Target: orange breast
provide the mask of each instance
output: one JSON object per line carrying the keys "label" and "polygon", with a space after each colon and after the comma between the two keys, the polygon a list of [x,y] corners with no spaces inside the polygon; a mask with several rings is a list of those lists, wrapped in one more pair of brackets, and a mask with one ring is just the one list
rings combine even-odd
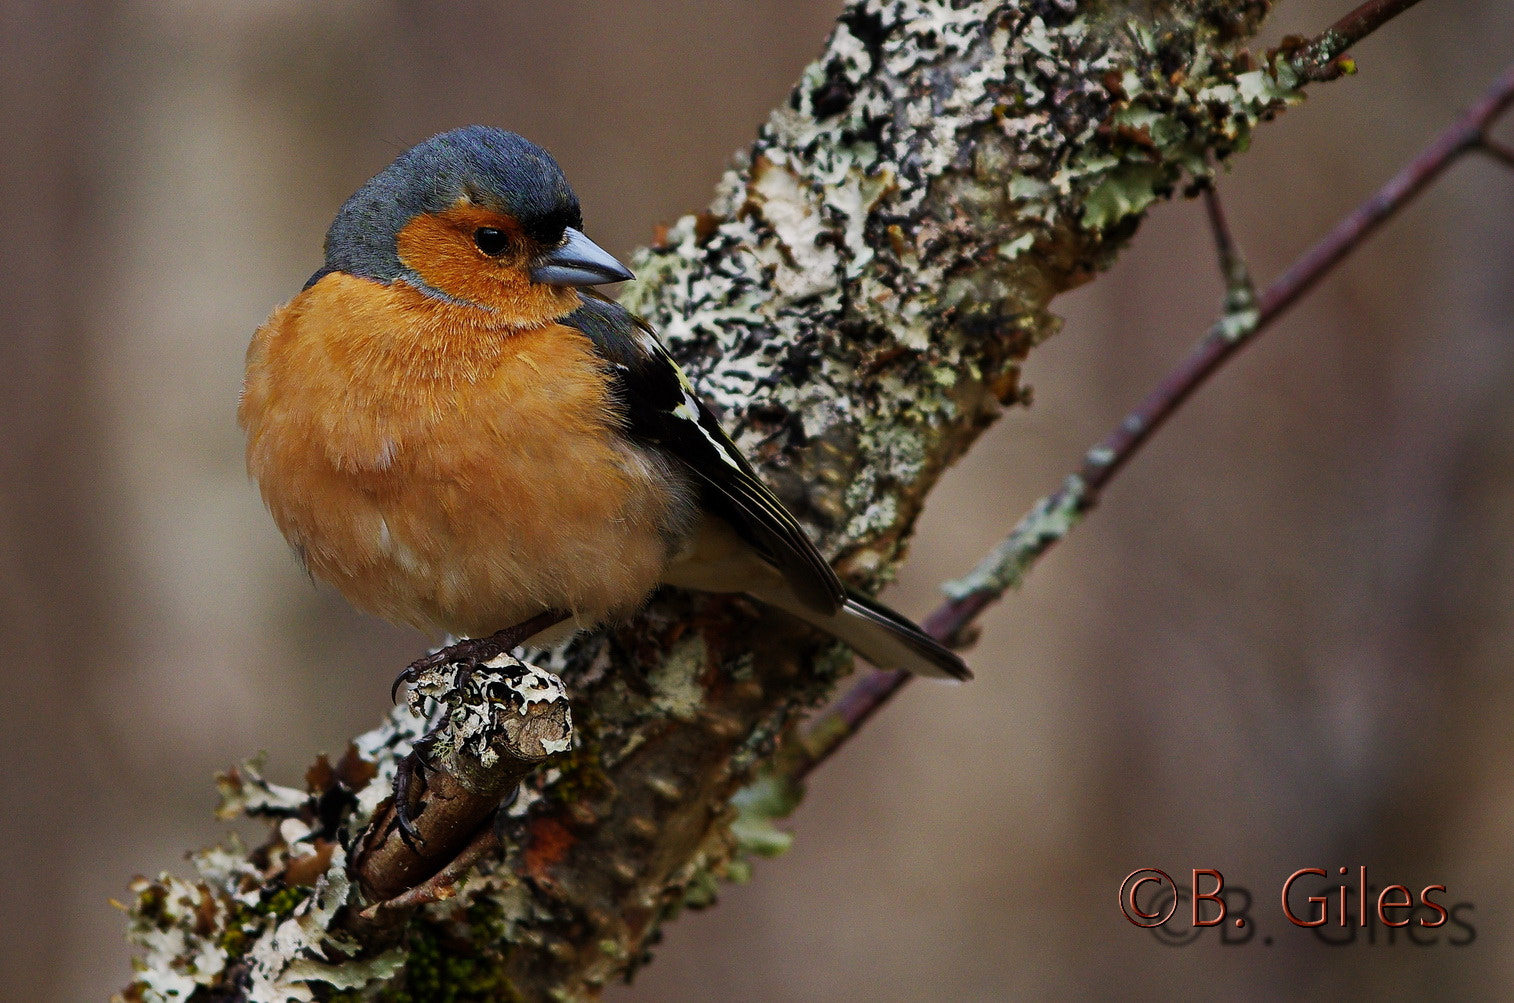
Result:
{"label": "orange breast", "polygon": [[548,608],[569,610],[582,626],[634,610],[658,582],[672,551],[692,521],[692,493],[685,476],[656,453],[623,440],[602,363],[585,334],[556,323],[523,330],[502,325],[490,311],[438,301],[407,287],[332,273],[274,314],[253,339],[239,418],[248,434],[248,465],[275,520],[314,575],[334,585],[356,606],[401,623],[473,637],[512,625]]}

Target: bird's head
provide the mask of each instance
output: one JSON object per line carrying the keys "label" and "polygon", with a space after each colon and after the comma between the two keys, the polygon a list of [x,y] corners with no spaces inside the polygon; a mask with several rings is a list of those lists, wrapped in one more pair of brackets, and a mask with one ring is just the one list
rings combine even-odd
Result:
{"label": "bird's head", "polygon": [[563,315],[579,305],[575,288],[631,279],[632,273],[583,234],[580,204],[556,162],[544,149],[513,133],[492,127],[470,126],[437,135],[407,150],[343,203],[326,237],[326,264],[307,285],[334,271],[384,282],[404,281],[435,298],[499,311],[507,322],[531,325]]}

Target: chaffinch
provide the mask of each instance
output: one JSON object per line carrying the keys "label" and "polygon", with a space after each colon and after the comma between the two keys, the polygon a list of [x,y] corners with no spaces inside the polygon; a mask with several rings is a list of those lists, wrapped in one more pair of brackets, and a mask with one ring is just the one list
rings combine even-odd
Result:
{"label": "chaffinch", "polygon": [[392,621],[473,639],[432,658],[480,658],[528,640],[538,645],[634,613],[659,584],[751,595],[832,634],[880,667],[967,679],[964,662],[893,610],[845,588],[795,520],[757,476],[647,325],[588,287],[632,278],[628,270],[584,235],[579,203],[556,162],[545,150],[511,132],[474,125],[435,136],[403,153],[343,204],[326,237],[324,266],[256,332],[249,350],[238,419],[247,434],[247,464],[275,521],[312,575],[335,586],[353,605]]}

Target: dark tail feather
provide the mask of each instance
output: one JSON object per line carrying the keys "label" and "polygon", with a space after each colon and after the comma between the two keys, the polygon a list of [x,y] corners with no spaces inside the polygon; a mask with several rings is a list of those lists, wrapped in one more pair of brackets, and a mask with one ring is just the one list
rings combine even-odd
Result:
{"label": "dark tail feather", "polygon": [[920,675],[961,680],[972,679],[972,673],[960,657],[924,633],[918,626],[887,606],[849,590],[845,605],[836,615],[826,618],[816,617],[811,622],[849,644],[861,655],[880,668],[901,668]]}
{"label": "dark tail feather", "polygon": [[972,678],[972,674],[960,657],[927,635],[918,626],[884,604],[849,590],[841,608],[832,614],[818,610],[800,599],[786,581],[780,580],[764,589],[748,588],[749,594],[794,615],[851,646],[856,652],[880,669],[903,669],[919,675],[964,680]]}

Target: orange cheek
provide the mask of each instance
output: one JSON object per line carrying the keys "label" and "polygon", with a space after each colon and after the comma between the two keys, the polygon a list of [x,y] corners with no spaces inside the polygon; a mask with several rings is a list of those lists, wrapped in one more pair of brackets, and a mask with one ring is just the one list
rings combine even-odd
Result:
{"label": "orange cheek", "polygon": [[[435,288],[457,298],[480,303],[492,302],[509,286],[522,284],[524,277],[518,264],[511,259],[491,259],[482,255],[471,242],[471,231],[486,225],[504,229],[503,225],[493,213],[487,219],[465,219],[462,209],[453,209],[442,215],[421,215],[414,218],[402,228],[397,237],[397,249],[400,260]],[[482,215],[477,209],[466,215]]]}
{"label": "orange cheek", "polygon": [[577,307],[579,299],[573,290],[531,283],[527,274],[527,260],[519,253],[509,252],[495,259],[483,255],[472,242],[472,232],[481,227],[493,227],[519,239],[519,231],[513,220],[493,212],[463,203],[438,214],[423,214],[412,219],[397,234],[397,250],[400,260],[430,285],[454,298],[504,311],[520,326],[533,326],[559,317]]}

